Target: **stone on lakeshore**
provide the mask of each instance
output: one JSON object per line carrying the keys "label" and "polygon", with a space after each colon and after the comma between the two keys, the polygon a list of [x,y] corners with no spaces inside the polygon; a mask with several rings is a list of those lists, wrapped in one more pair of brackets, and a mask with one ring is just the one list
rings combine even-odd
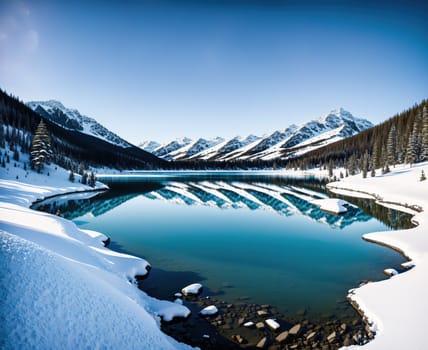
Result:
{"label": "stone on lakeshore", "polygon": [[346,323],[342,323],[340,327],[343,332],[346,332],[347,328],[347,327]]}
{"label": "stone on lakeshore", "polygon": [[256,346],[257,348],[261,349],[265,348],[265,347],[267,344],[267,337],[262,338],[259,342],[258,342]]}
{"label": "stone on lakeshore", "polygon": [[398,271],[392,268],[389,268],[384,270],[384,274],[388,276],[389,277],[390,277],[394,276],[398,274]]}
{"label": "stone on lakeshore", "polygon": [[244,324],[245,320],[245,318],[239,318],[238,321],[238,326],[240,326]]}
{"label": "stone on lakeshore", "polygon": [[337,336],[335,331],[331,333],[327,338],[328,342],[331,343],[335,341]]}
{"label": "stone on lakeshore", "polygon": [[256,327],[257,329],[261,329],[265,328],[265,326],[263,322],[258,322],[257,324],[256,322]]}
{"label": "stone on lakeshore", "polygon": [[202,285],[198,283],[194,283],[183,288],[181,292],[184,296],[197,295],[202,291]]}
{"label": "stone on lakeshore", "polygon": [[299,344],[294,344],[290,346],[289,349],[294,349],[292,350],[297,349],[299,348]]}
{"label": "stone on lakeshore", "polygon": [[344,347],[345,346],[349,346],[353,344],[353,343],[350,338],[349,336],[346,336],[343,342]]}
{"label": "stone on lakeshore", "polygon": [[[249,328],[254,326],[255,325],[254,322],[250,321],[245,323],[244,322],[243,326]],[[262,324],[264,327],[263,323]]]}
{"label": "stone on lakeshore", "polygon": [[301,324],[297,324],[295,325],[289,330],[289,334],[293,336],[298,336],[300,333],[302,329]]}
{"label": "stone on lakeshore", "polygon": [[276,330],[280,328],[280,326],[278,322],[276,320],[272,319],[266,319],[265,322],[271,329]]}
{"label": "stone on lakeshore", "polygon": [[314,331],[310,333],[309,333],[306,338],[308,341],[311,341],[316,338],[317,333]]}
{"label": "stone on lakeshore", "polygon": [[206,316],[214,315],[218,313],[218,310],[216,306],[212,305],[206,307],[199,312],[201,315]]}
{"label": "stone on lakeshore", "polygon": [[285,341],[288,337],[289,333],[288,331],[285,331],[281,333],[274,339],[278,342],[281,343]]}
{"label": "stone on lakeshore", "polygon": [[261,305],[261,308],[268,309],[266,308],[270,308],[270,305],[268,304],[265,304]]}
{"label": "stone on lakeshore", "polygon": [[237,342],[240,344],[242,344],[246,342],[245,338],[244,338],[240,335],[238,334],[236,337]]}
{"label": "stone on lakeshore", "polygon": [[257,312],[258,316],[264,317],[262,316],[267,316],[270,314],[265,310],[258,310]]}
{"label": "stone on lakeshore", "polygon": [[183,296],[182,293],[178,293],[180,292],[176,293],[175,292],[174,297],[179,298],[181,298]]}

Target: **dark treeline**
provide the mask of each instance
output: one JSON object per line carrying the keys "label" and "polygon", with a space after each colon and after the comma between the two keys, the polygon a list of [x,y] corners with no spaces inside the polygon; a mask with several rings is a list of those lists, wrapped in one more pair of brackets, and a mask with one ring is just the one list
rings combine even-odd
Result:
{"label": "dark treeline", "polygon": [[329,168],[336,167],[345,167],[350,174],[354,174],[358,171],[365,173],[381,167],[384,172],[388,172],[390,166],[402,163],[412,164],[428,159],[428,100],[424,101],[376,126],[361,132],[356,135],[310,152],[289,162],[288,167],[296,167],[304,169],[324,166]]}
{"label": "dark treeline", "polygon": [[[84,164],[85,168],[104,166],[119,169],[144,169],[191,170],[240,170],[263,169],[292,168],[296,169],[327,168],[332,172],[333,167],[346,167],[346,173],[353,174],[361,172],[366,176],[369,171],[374,175],[374,169],[382,168],[383,172],[388,172],[390,167],[400,163],[412,164],[428,159],[428,100],[422,102],[376,126],[353,136],[307,153],[299,157],[288,159],[283,158],[266,161],[258,160],[210,161],[198,160],[174,161],[169,162],[162,160],[135,146],[125,149],[94,137],[76,131],[65,129],[45,119],[43,119],[51,135],[53,162],[67,169],[75,171]],[[8,126],[0,135],[0,146],[4,147],[7,140],[14,157],[19,157],[18,149],[28,154],[35,131],[42,117],[33,111],[17,98],[0,90],[0,126]]]}

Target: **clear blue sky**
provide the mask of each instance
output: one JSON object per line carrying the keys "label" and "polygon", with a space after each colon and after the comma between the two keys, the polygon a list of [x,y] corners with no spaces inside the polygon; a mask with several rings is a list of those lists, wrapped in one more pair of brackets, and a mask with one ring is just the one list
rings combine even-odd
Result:
{"label": "clear blue sky", "polygon": [[148,139],[163,141],[180,136],[203,137],[261,134],[314,118],[340,106],[359,116],[377,123],[428,97],[428,7],[417,1],[277,1],[237,0],[221,1],[199,0],[155,1],[28,1],[0,0],[0,87],[26,101],[56,99],[94,118],[123,137],[134,143]]}

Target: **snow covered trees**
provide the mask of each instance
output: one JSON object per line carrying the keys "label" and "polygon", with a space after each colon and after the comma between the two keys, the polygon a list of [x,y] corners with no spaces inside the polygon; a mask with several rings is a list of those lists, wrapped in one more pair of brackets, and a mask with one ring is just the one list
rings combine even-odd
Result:
{"label": "snow covered trees", "polygon": [[30,154],[30,163],[32,170],[36,169],[39,173],[43,168],[44,164],[49,164],[52,156],[51,139],[48,130],[42,119],[36,129],[32,142]]}
{"label": "snow covered trees", "polygon": [[422,118],[422,152],[423,160],[428,161],[428,109],[426,105],[425,105],[423,109]]}

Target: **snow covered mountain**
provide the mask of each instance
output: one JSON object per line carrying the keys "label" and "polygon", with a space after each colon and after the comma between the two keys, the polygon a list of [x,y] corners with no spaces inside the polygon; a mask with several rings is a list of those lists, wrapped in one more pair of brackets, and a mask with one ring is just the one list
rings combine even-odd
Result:
{"label": "snow covered mountain", "polygon": [[91,135],[115,145],[125,148],[131,147],[133,146],[100,124],[94,119],[80,114],[78,110],[66,108],[61,102],[53,100],[47,101],[35,101],[27,102],[26,105],[34,111],[45,118],[64,128],[81,132],[86,134]]}
{"label": "snow covered mountain", "polygon": [[368,120],[354,117],[351,113],[339,107],[324,116],[299,125],[292,125],[282,130],[278,130],[262,137],[251,135],[244,138],[238,136],[227,140],[220,137],[209,140],[201,138],[195,141],[187,138],[179,139],[152,148],[157,143],[153,141],[147,141],[140,144],[143,149],[167,160],[244,160],[270,160],[280,158],[284,159],[300,155],[315,149],[358,133],[374,125]]}

